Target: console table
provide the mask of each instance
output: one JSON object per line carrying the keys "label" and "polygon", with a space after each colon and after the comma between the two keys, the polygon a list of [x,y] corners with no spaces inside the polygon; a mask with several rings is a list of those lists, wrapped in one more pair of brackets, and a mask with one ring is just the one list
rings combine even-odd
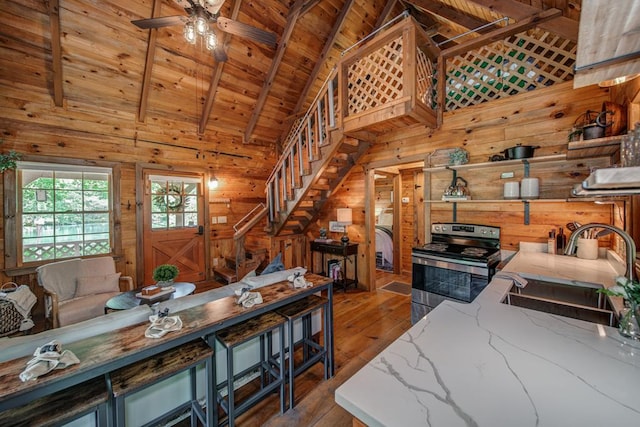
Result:
{"label": "console table", "polygon": [[[356,288],[358,284],[358,270],[357,266],[358,256],[358,243],[350,243],[344,244],[340,242],[322,242],[312,241],[310,244],[311,255],[310,266],[310,271],[314,273],[313,260],[313,252],[317,252],[321,253],[322,263],[322,274],[326,276],[330,276],[330,272],[325,270],[325,255],[336,255],[341,257],[343,275],[342,279],[334,280],[334,286],[341,286],[345,292],[349,285],[354,285]],[[347,278],[347,272],[346,263],[349,257],[353,257],[354,261],[354,278],[352,279]]]}
{"label": "console table", "polygon": [[169,294],[156,298],[140,298],[135,295],[141,292],[142,288],[138,288],[134,290],[122,293],[108,300],[105,305],[105,315],[110,310],[123,310],[130,309],[142,304],[152,305],[158,302],[165,301],[169,299],[176,299],[193,294],[196,288],[195,284],[186,282],[175,282],[172,286],[174,287],[175,291]]}

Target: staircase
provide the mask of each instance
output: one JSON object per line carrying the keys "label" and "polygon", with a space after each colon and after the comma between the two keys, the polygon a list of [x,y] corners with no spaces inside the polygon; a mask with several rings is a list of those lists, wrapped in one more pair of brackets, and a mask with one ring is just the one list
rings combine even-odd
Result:
{"label": "staircase", "polygon": [[266,183],[268,214],[268,230],[272,236],[284,236],[302,233],[315,220],[334,189],[338,187],[377,135],[417,123],[436,127],[436,116],[432,100],[434,90],[433,53],[423,50],[428,38],[414,19],[407,16],[404,20],[380,33],[364,46],[343,57],[330,74],[305,115],[297,120],[285,142],[283,152]]}
{"label": "staircase", "polygon": [[276,236],[302,233],[311,222],[315,219],[334,188],[338,187],[345,176],[368,147],[368,143],[344,135],[338,125],[339,116],[336,102],[337,98],[336,87],[337,78],[335,69],[329,77],[307,113],[295,123],[292,131],[287,138],[284,151],[267,182],[267,199],[270,234]]}

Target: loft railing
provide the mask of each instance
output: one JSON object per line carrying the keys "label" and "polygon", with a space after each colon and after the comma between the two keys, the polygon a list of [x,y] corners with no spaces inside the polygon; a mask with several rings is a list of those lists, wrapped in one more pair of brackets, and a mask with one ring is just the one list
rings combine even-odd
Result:
{"label": "loft railing", "polygon": [[280,211],[286,207],[287,200],[293,200],[295,193],[295,189],[302,187],[302,177],[310,173],[311,169],[311,162],[320,158],[320,148],[331,144],[330,131],[339,127],[339,115],[337,109],[337,90],[336,71],[335,66],[305,115],[298,120],[285,140],[285,146],[281,156],[266,184],[268,211],[269,222],[278,222]]}

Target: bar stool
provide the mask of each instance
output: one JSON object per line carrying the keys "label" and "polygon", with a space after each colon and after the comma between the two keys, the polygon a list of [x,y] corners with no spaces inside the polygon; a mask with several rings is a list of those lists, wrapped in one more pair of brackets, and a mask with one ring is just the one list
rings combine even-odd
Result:
{"label": "bar stool", "polygon": [[0,425],[21,426],[60,426],[83,417],[88,414],[94,413],[96,425],[100,427],[107,426],[107,410],[108,394],[104,376],[99,377],[33,401],[23,406],[7,410],[0,413]]}
{"label": "bar stool", "polygon": [[[294,302],[276,310],[281,315],[288,319],[288,347],[287,349],[289,358],[288,367],[289,395],[289,408],[291,409],[295,406],[294,397],[294,378],[317,363],[322,362],[324,366],[324,378],[326,381],[329,377],[329,370],[327,344],[329,339],[328,330],[325,319],[328,308],[328,299],[313,294],[298,301]],[[312,314],[321,309],[323,313],[322,319],[323,345],[313,340],[312,323]],[[302,363],[295,367],[295,345],[302,343],[303,356]],[[294,330],[295,322],[301,318],[302,328],[302,338],[294,343]]]}
{"label": "bar stool", "polygon": [[[285,387],[284,350],[284,325],[287,319],[274,312],[268,312],[243,322],[218,331],[215,336],[217,341],[225,347],[227,352],[227,379],[226,383],[227,393],[226,402],[220,393],[217,394],[220,405],[227,414],[227,422],[230,427],[234,427],[236,418],[265,397],[279,388],[281,413],[285,412]],[[260,342],[260,362],[238,373],[234,373],[233,354],[235,348],[258,337]],[[236,402],[235,397],[234,382],[257,369],[260,373],[260,389],[240,402]],[[272,343],[273,332],[276,328],[279,332],[280,351],[274,356]],[[224,383],[216,387],[219,391],[224,387]],[[217,375],[213,375],[217,384]]]}
{"label": "bar stool", "polygon": [[[185,409],[189,408],[191,417],[191,426],[196,425],[198,419],[205,425],[213,425],[207,422],[207,416],[213,416],[210,410],[205,414],[197,399],[196,380],[196,367],[204,362],[207,378],[213,371],[213,349],[206,344],[201,338],[124,367],[110,373],[110,386],[114,412],[114,421],[116,426],[125,426],[125,401],[126,397],[179,373],[189,370],[190,388],[190,396],[188,401],[158,416],[146,425],[156,425],[182,413]],[[208,397],[213,395],[213,389],[208,387],[206,402],[214,401]]]}

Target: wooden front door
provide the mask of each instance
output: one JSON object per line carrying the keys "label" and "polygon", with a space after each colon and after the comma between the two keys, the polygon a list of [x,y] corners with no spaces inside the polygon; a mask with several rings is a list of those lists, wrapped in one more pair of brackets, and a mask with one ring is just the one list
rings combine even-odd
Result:
{"label": "wooden front door", "polygon": [[172,264],[177,266],[180,272],[176,281],[189,282],[198,282],[206,279],[204,220],[203,176],[199,175],[159,173],[152,171],[145,171],[143,175],[145,191],[143,209],[144,285],[155,283],[152,277],[153,268],[162,264]]}

